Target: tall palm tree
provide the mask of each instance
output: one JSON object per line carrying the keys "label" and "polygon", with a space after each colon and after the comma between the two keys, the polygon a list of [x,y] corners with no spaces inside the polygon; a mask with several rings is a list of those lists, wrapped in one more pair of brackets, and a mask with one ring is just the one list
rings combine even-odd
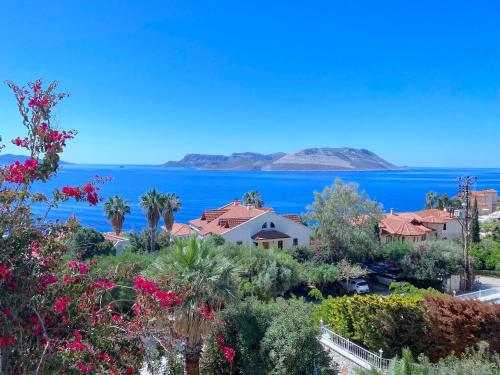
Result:
{"label": "tall palm tree", "polygon": [[174,213],[178,212],[181,206],[181,202],[179,197],[174,193],[166,193],[161,195],[161,201],[162,204],[161,209],[161,214],[164,220],[165,226],[167,233],[169,240],[170,236],[174,222]]}
{"label": "tall palm tree", "polygon": [[182,304],[174,314],[174,331],[177,337],[185,342],[184,354],[185,358],[187,375],[199,375],[199,363],[204,339],[217,327],[216,322],[200,313],[200,309],[207,308],[216,315],[226,303],[233,297],[236,284],[237,268],[225,257],[213,247],[206,242],[194,237],[187,241],[178,242],[172,252],[167,255],[162,259],[157,260],[146,272],[154,277],[168,274],[174,276],[171,280],[174,289],[187,295]]}
{"label": "tall palm tree", "polygon": [[257,208],[259,208],[263,207],[264,203],[264,201],[262,200],[260,192],[256,190],[252,190],[247,192],[243,195],[243,201],[245,205],[252,205]]}
{"label": "tall palm tree", "polygon": [[109,197],[104,204],[103,209],[107,217],[110,221],[113,227],[115,233],[118,235],[120,234],[123,226],[126,214],[130,214],[131,210],[126,201],[123,200],[121,196],[116,195],[113,197]]}
{"label": "tall palm tree", "polygon": [[146,216],[151,233],[150,249],[153,251],[155,250],[156,240],[156,233],[159,220],[160,220],[162,203],[161,200],[161,194],[154,188],[149,191],[140,197],[140,204],[142,208],[146,213]]}
{"label": "tall palm tree", "polygon": [[432,191],[428,191],[426,195],[426,201],[425,208],[428,209],[433,208],[436,206],[437,200],[437,193]]}

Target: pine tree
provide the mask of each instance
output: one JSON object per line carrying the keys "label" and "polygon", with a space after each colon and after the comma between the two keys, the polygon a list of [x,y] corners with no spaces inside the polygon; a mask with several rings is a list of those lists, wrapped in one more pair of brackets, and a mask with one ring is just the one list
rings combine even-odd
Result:
{"label": "pine tree", "polygon": [[478,211],[477,200],[474,200],[473,212],[472,213],[471,234],[471,238],[473,243],[479,243],[480,241],[480,227],[478,217]]}

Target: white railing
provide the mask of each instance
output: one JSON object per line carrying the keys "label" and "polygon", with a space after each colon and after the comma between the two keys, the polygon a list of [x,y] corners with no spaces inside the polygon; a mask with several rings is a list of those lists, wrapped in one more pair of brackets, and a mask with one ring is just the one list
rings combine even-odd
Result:
{"label": "white railing", "polygon": [[[321,327],[321,332],[322,338],[326,338],[328,340],[334,345],[347,352],[358,359],[362,361],[372,368],[384,372],[386,372],[389,366],[391,360],[382,357],[383,352],[381,349],[378,354],[372,352],[356,344],[344,337],[333,332],[323,325]],[[334,351],[336,347],[329,347]]]}
{"label": "white railing", "polygon": [[496,300],[500,299],[500,287],[497,287],[493,288],[485,289],[474,292],[458,295],[456,297],[463,300],[476,299],[485,301],[492,300]]}

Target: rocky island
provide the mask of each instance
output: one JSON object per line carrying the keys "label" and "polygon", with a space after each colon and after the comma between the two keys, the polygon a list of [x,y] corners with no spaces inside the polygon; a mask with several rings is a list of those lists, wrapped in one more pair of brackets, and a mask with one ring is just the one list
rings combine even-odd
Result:
{"label": "rocky island", "polygon": [[385,170],[405,169],[405,167],[399,167],[383,159],[376,154],[368,150],[344,147],[340,148],[309,148],[289,153],[280,152],[266,155],[252,152],[234,153],[228,156],[224,155],[189,154],[179,161],[170,161],[162,165],[168,168],[183,168],[209,170],[256,170],[279,171],[308,171]]}

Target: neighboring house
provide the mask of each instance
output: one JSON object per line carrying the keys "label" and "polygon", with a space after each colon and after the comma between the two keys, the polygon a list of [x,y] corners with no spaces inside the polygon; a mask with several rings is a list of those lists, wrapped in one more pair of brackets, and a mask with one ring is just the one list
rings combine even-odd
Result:
{"label": "neighboring house", "polygon": [[471,194],[471,208],[473,205],[475,199],[477,202],[478,210],[480,216],[488,215],[498,210],[497,203],[497,191],[492,189],[477,191],[473,191]]}
{"label": "neighboring house", "polygon": [[432,239],[453,239],[461,237],[462,229],[460,222],[447,211],[435,209],[428,209],[415,212],[408,212],[396,213],[392,208],[390,214],[386,215],[379,223],[379,230],[381,242],[384,244],[395,241],[408,242],[419,242]]}
{"label": "neighboring house", "polygon": [[102,233],[102,234],[106,240],[108,240],[112,242],[116,251],[116,255],[120,255],[120,254],[123,250],[129,243],[130,242],[128,238],[120,236],[118,236],[114,233],[110,232],[106,233]]}
{"label": "neighboring house", "polygon": [[268,249],[273,247],[285,249],[295,245],[309,245],[312,232],[310,228],[302,224],[300,218],[296,215],[279,215],[271,208],[256,208],[250,205],[242,205],[239,200],[234,200],[233,202],[217,209],[203,211],[201,217],[190,221],[190,226],[197,232],[200,237],[203,237],[215,234],[222,236],[225,240],[239,244],[258,246]]}
{"label": "neighboring house", "polygon": [[172,237],[176,237],[182,239],[184,239],[197,234],[198,233],[187,224],[179,223],[174,223],[172,228],[171,235]]}

